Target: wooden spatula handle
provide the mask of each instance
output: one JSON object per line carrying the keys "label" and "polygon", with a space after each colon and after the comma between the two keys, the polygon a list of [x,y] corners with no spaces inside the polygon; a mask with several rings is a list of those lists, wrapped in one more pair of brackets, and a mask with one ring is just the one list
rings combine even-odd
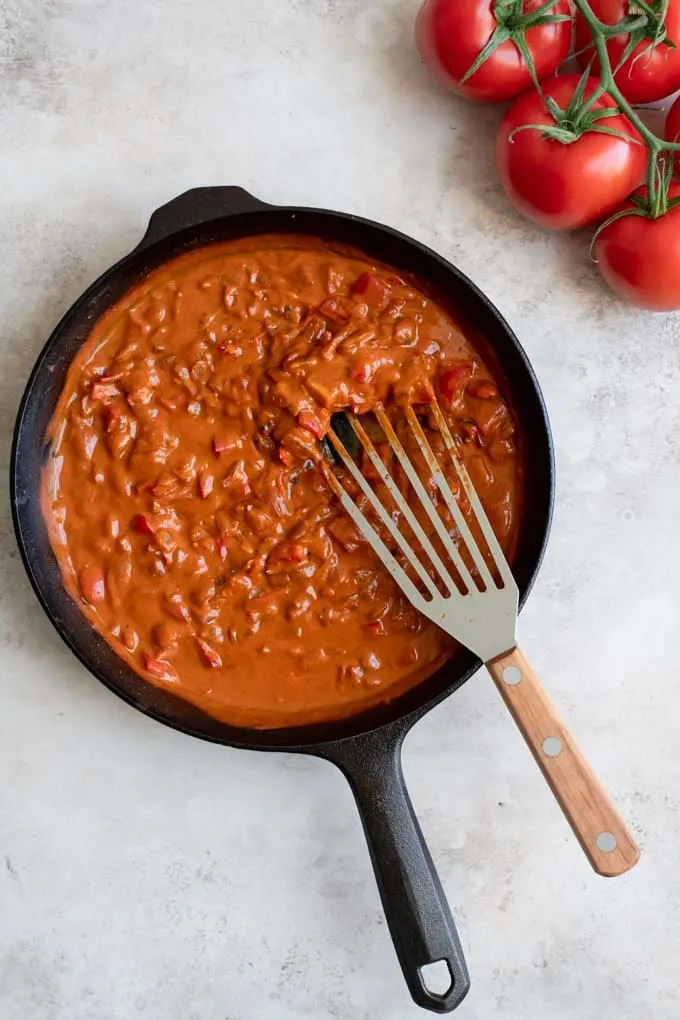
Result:
{"label": "wooden spatula handle", "polygon": [[620,816],[562,722],[535,674],[519,649],[514,650],[486,664],[509,710],[526,741],[582,847],[596,872],[607,877],[620,875],[632,868],[639,859],[640,851]]}

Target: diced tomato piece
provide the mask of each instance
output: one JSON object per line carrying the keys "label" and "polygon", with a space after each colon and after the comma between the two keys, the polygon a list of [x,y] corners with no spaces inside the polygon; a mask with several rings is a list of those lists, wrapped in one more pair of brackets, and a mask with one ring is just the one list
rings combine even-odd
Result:
{"label": "diced tomato piece", "polygon": [[504,403],[500,400],[494,404],[489,401],[481,405],[479,411],[475,416],[477,425],[482,434],[487,437],[497,430],[507,417],[507,409]]}
{"label": "diced tomato piece", "polygon": [[283,446],[279,446],[277,450],[277,454],[279,459],[281,463],[288,467],[290,467],[294,462],[294,457],[292,453]]}
{"label": "diced tomato piece", "polygon": [[361,681],[365,674],[364,667],[356,660],[344,664],[338,667],[338,681],[342,684],[354,684]]}
{"label": "diced tomato piece", "polygon": [[154,397],[154,387],[146,386],[144,387],[139,387],[131,391],[126,394],[126,400],[131,408],[148,405]]}
{"label": "diced tomato piece", "polygon": [[225,488],[233,498],[240,499],[245,499],[251,493],[251,488],[246,471],[244,462],[240,460],[231,467],[225,477],[223,484]]}
{"label": "diced tomato piece", "polygon": [[462,435],[463,442],[468,443],[472,443],[477,440],[479,431],[477,424],[471,421],[463,421],[460,426],[460,431]]}
{"label": "diced tomato piece", "polygon": [[370,401],[368,397],[362,393],[355,391],[348,394],[348,401],[350,409],[353,413],[359,415],[367,411],[370,405]]}
{"label": "diced tomato piece", "polygon": [[413,404],[429,404],[433,402],[435,398],[434,390],[432,384],[429,379],[425,379],[414,388],[411,397]]}
{"label": "diced tomato piece", "polygon": [[351,294],[362,296],[366,303],[372,306],[376,306],[382,304],[388,299],[390,292],[389,284],[384,280],[368,272],[365,272],[359,276],[350,289]]}
{"label": "diced tomato piece", "polygon": [[177,673],[171,665],[145,652],[142,657],[144,666],[148,673],[157,678],[170,682],[177,681]]}
{"label": "diced tomato piece", "polygon": [[468,361],[460,361],[441,373],[438,379],[438,387],[442,400],[450,406],[458,401],[462,396],[466,386],[472,375],[472,364]]}
{"label": "diced tomato piece", "polygon": [[116,397],[120,396],[120,392],[114,381],[106,382],[101,380],[96,382],[92,385],[91,392],[92,398],[106,404],[112,402]]}
{"label": "diced tomato piece", "polygon": [[307,557],[307,551],[301,543],[285,542],[279,545],[274,551],[273,555],[280,561],[297,563],[304,562]]}
{"label": "diced tomato piece", "polygon": [[306,345],[311,345],[319,342],[322,338],[326,330],[326,322],[324,318],[316,312],[312,312],[306,320],[298,337],[298,341]]}
{"label": "diced tomato piece", "polygon": [[372,278],[370,273],[364,271],[350,287],[350,292],[353,294],[363,295],[366,291]]}
{"label": "diced tomato piece", "polygon": [[208,471],[204,470],[199,473],[198,482],[199,491],[202,498],[207,498],[213,490],[214,484],[214,476]]}
{"label": "diced tomato piece", "polygon": [[168,472],[164,472],[159,477],[147,490],[153,495],[158,498],[163,499],[167,498],[172,499],[178,496],[184,487],[182,480],[175,475]]}
{"label": "diced tomato piece", "polygon": [[352,376],[353,380],[360,383],[366,383],[370,381],[373,371],[374,366],[365,362],[358,365],[355,369]]}
{"label": "diced tomato piece", "polygon": [[133,530],[141,534],[150,535],[154,535],[154,529],[148,516],[144,514],[136,514],[131,520],[130,525]]}
{"label": "diced tomato piece", "polygon": [[226,560],[228,553],[228,547],[226,541],[223,539],[219,539],[216,544],[217,550],[220,557],[223,561]]}
{"label": "diced tomato piece", "polygon": [[515,450],[515,446],[511,438],[504,438],[496,437],[490,443],[487,451],[490,458],[493,462],[498,463],[510,458]]}
{"label": "diced tomato piece", "polygon": [[222,666],[222,660],[220,655],[206,642],[200,638],[196,636],[196,642],[198,646],[201,658],[204,664],[205,665],[211,668],[218,668]]}
{"label": "diced tomato piece", "polygon": [[225,431],[217,435],[213,439],[213,447],[214,451],[218,456],[224,452],[229,452],[237,450],[241,448],[243,444],[242,437],[234,430],[230,431]]}
{"label": "diced tomato piece", "polygon": [[83,596],[90,605],[95,605],[101,603],[105,600],[106,590],[104,575],[102,568],[99,566],[88,566],[79,572],[78,577],[79,585]]}
{"label": "diced tomato piece", "polygon": [[142,495],[146,493],[152,493],[157,483],[158,479],[153,480],[139,481],[134,487],[134,490],[137,495]]}
{"label": "diced tomato piece", "polygon": [[418,648],[414,645],[408,645],[400,657],[399,662],[403,665],[415,665],[419,660],[420,656]]}
{"label": "diced tomato piece", "polygon": [[107,432],[110,432],[121,417],[123,412],[119,405],[110,405],[110,404],[103,407],[104,422]]}
{"label": "diced tomato piece", "polygon": [[319,312],[326,318],[340,324],[347,323],[351,317],[351,308],[346,305],[342,298],[327,298],[319,307]]}
{"label": "diced tomato piece", "polygon": [[300,426],[313,434],[317,439],[321,439],[325,433],[324,424],[317,415],[310,411],[301,411],[297,416],[297,420]]}
{"label": "diced tomato piece", "polygon": [[483,379],[476,379],[469,382],[467,387],[467,391],[472,397],[483,400],[489,400],[497,398],[499,394],[497,386],[492,381]]}
{"label": "diced tomato piece", "polygon": [[365,545],[365,540],[351,520],[343,516],[332,520],[327,526],[327,530],[346,552],[351,553],[356,551],[363,545]]}
{"label": "diced tomato piece", "polygon": [[384,623],[380,618],[365,625],[365,629],[375,636],[385,636],[387,632]]}
{"label": "diced tomato piece", "polygon": [[317,442],[313,435],[307,430],[300,427],[294,427],[287,432],[281,439],[281,444],[295,457],[304,459],[309,458],[313,458],[318,452]]}
{"label": "diced tomato piece", "polygon": [[180,594],[177,592],[167,596],[167,603],[165,607],[170,614],[175,618],[184,622],[190,622],[191,618],[189,610],[182,599]]}

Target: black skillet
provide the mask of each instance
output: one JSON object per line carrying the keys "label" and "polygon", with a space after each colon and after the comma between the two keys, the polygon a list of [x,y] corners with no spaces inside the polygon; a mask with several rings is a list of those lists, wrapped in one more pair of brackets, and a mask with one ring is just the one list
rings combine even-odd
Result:
{"label": "black skillet", "polygon": [[[11,498],[16,534],[23,561],[42,606],[64,640],[83,663],[107,687],[152,718],[194,736],[236,747],[297,752],[319,756],[336,764],[349,781],[357,801],[392,939],[413,1000],[440,1014],[455,1009],[469,990],[469,976],[450,911],[404,784],[401,766],[401,747],[408,730],[431,708],[463,684],[481,664],[470,653],[461,653],[425,681],[390,703],[339,722],[263,731],[232,727],[214,720],[182,700],[151,685],[130,669],[92,628],[64,588],[40,511],[40,475],[46,452],[44,437],[71,361],[101,315],[148,272],[187,250],[224,240],[263,233],[303,233],[350,245],[425,281],[488,346],[505,380],[524,435],[528,498],[514,570],[523,604],[535,577],[547,542],[554,494],[554,467],[549,423],[537,381],[517,338],[487,298],[456,268],[420,244],[387,227],[356,217],[323,210],[269,206],[236,186],[190,190],[156,211],[139,246],[99,278],[65,315],[48,340],[32,372],[17,416],[11,464]],[[441,994],[428,988],[422,967],[445,960],[451,977],[448,989]]]}

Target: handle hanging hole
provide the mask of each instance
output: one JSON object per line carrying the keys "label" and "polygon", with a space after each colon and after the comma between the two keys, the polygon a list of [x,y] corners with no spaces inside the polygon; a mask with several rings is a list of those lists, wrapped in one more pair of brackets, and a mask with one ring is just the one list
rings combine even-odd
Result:
{"label": "handle hanging hole", "polygon": [[450,992],[454,985],[454,981],[450,966],[447,960],[443,959],[427,964],[419,968],[419,973],[421,982],[425,990],[430,994],[435,996],[444,997]]}

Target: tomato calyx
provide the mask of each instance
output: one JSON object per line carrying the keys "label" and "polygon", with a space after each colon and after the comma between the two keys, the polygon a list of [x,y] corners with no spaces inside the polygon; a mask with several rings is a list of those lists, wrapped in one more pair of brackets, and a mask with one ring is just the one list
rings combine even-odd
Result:
{"label": "tomato calyx", "polygon": [[537,8],[525,13],[523,9],[523,0],[495,0],[493,7],[493,15],[496,22],[496,27],[487,43],[458,84],[457,91],[477,72],[482,65],[500,46],[509,41],[515,45],[526,65],[536,88],[541,91],[540,83],[536,72],[533,58],[526,41],[526,32],[533,28],[572,20],[570,15],[553,11],[558,0],[547,0]]}
{"label": "tomato calyx", "polygon": [[643,144],[642,139],[600,122],[615,117],[622,117],[622,112],[618,105],[595,107],[596,102],[607,92],[600,84],[586,100],[585,93],[590,77],[590,66],[582,74],[571,99],[567,106],[563,109],[552,96],[544,96],[545,108],[552,118],[553,124],[524,124],[516,127],[510,136],[510,142],[517,132],[528,130],[536,130],[545,138],[554,140],[566,145],[578,141],[585,133],[592,132],[610,135],[638,144]]}
{"label": "tomato calyx", "polygon": [[628,41],[617,66],[614,70],[614,74],[624,65],[638,45],[648,39],[650,44],[636,56],[635,60],[648,56],[658,45],[664,45],[670,49],[676,49],[675,43],[668,37],[666,29],[666,18],[669,0],[631,0],[628,4],[629,15],[617,24],[607,27],[606,35],[617,35],[628,34]]}
{"label": "tomato calyx", "polygon": [[591,258],[593,262],[597,261],[594,256],[594,250],[597,239],[604,230],[613,223],[623,218],[633,216],[651,220],[659,219],[680,205],[680,195],[669,199],[669,191],[673,175],[673,163],[672,159],[668,162],[663,159],[657,159],[654,166],[653,181],[653,188],[648,186],[633,193],[629,198],[626,205],[611,215],[599,226],[592,239],[590,249]]}

